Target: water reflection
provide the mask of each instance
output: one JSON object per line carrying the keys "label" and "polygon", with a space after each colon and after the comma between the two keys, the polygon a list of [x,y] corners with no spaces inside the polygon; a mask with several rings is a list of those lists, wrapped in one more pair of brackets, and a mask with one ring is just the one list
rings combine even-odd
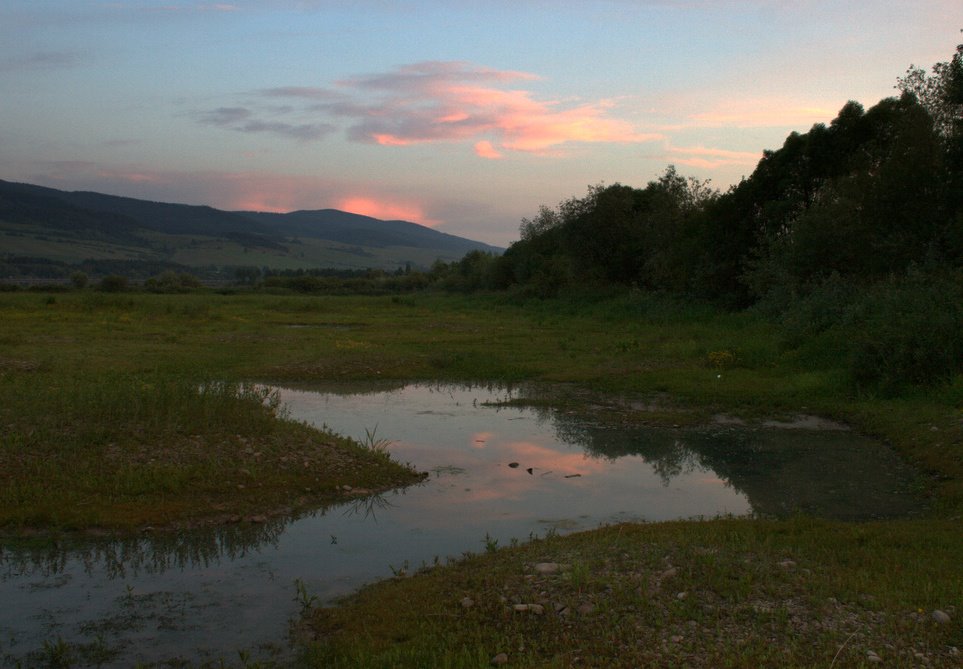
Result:
{"label": "water reflection", "polygon": [[244,558],[257,548],[277,545],[278,538],[293,518],[267,520],[262,523],[238,523],[193,530],[187,533],[162,533],[115,539],[55,539],[25,542],[12,542],[0,548],[0,581],[28,572],[45,577],[63,573],[71,563],[78,565],[87,576],[97,574],[108,579],[122,579],[136,577],[141,574],[161,574],[170,569],[209,568],[222,562]]}
{"label": "water reflection", "polygon": [[798,510],[838,518],[890,517],[917,513],[921,504],[905,490],[913,476],[890,452],[876,443],[845,432],[751,429],[728,426],[662,430],[602,422],[609,410],[559,411],[549,408],[560,397],[557,390],[519,387],[380,384],[279,389],[292,417],[362,440],[371,431],[393,440],[391,455],[431,474],[424,484],[293,517],[125,539],[6,544],[0,551],[0,665],[40,664],[44,644],[60,638],[79,647],[101,644],[112,653],[109,664],[122,666],[180,658],[196,663],[217,657],[236,658],[238,649],[249,649],[251,659],[283,657],[288,622],[297,612],[295,580],[322,603],[351,592],[364,582],[391,576],[393,572],[485,550],[486,538],[504,544],[550,530],[574,531],[618,521],[671,519],[724,514],[784,515]]}
{"label": "water reflection", "polygon": [[643,457],[668,487],[678,477],[698,470],[711,471],[745,496],[756,515],[780,517],[800,513],[843,520],[869,520],[918,515],[925,510],[924,502],[915,491],[916,473],[891,450],[875,440],[842,430],[823,427],[817,430],[716,426],[682,430],[642,430],[618,429],[567,416],[558,416],[557,428],[560,439],[578,444],[596,456],[612,460],[634,455]]}

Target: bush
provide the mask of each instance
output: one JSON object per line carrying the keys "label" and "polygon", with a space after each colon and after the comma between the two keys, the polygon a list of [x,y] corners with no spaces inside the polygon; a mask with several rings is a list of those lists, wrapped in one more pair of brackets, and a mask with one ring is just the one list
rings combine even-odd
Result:
{"label": "bush", "polygon": [[173,271],[167,270],[155,277],[151,277],[145,282],[144,287],[151,292],[172,293],[183,293],[200,288],[202,283],[194,276],[188,273],[178,273]]}
{"label": "bush", "polygon": [[128,281],[126,277],[118,275],[109,275],[100,280],[99,289],[104,292],[125,292],[128,288]]}
{"label": "bush", "polygon": [[809,293],[791,304],[782,315],[782,345],[790,349],[798,347],[812,338],[834,327],[845,326],[851,321],[854,304],[859,300],[860,292],[858,286],[851,280],[844,279],[835,271],[825,280],[811,289]]}
{"label": "bush", "polygon": [[861,392],[877,392],[883,395],[895,395],[908,385],[932,385],[948,382],[963,371],[963,273],[957,271],[935,276],[913,271],[904,279],[876,285],[854,309],[850,371],[856,387]]}
{"label": "bush", "polygon": [[70,280],[73,287],[79,290],[84,289],[88,284],[89,280],[87,274],[81,271],[76,271],[70,274]]}

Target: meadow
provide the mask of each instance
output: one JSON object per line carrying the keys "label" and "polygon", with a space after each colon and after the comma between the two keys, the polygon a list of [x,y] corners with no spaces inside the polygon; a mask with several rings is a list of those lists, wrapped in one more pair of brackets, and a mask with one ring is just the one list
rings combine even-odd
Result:
{"label": "meadow", "polygon": [[[659,409],[639,417],[652,424],[696,423],[720,411],[749,421],[805,413],[835,418],[887,443],[921,471],[922,490],[932,509],[926,519],[857,524],[798,518],[783,521],[732,519],[619,526],[490,550],[448,566],[374,585],[335,609],[307,610],[302,627],[306,664],[317,666],[486,666],[502,652],[513,666],[867,666],[881,658],[889,666],[960,666],[963,643],[963,531],[963,420],[960,382],[882,397],[854,392],[842,359],[804,347],[787,347],[780,329],[756,312],[733,312],[638,291],[542,300],[503,295],[336,296],[190,293],[185,295],[85,292],[14,292],[0,294],[0,527],[7,539],[67,532],[125,532],[237,521],[343,499],[342,486],[373,491],[418,481],[421,474],[391,460],[379,449],[291,421],[263,385],[370,379],[571,383],[592,391],[658,399]],[[534,569],[544,562],[559,566],[549,574]],[[934,610],[948,615],[949,623],[934,620]]]}

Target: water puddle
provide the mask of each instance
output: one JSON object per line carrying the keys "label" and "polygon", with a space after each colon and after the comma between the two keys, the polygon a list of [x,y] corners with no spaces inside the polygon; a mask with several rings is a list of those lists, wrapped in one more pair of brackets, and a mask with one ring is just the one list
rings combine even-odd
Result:
{"label": "water puddle", "polygon": [[49,544],[39,548],[7,544],[0,552],[0,665],[46,665],[68,652],[77,666],[119,666],[176,660],[236,662],[242,649],[250,660],[286,657],[288,625],[307,601],[328,602],[370,581],[533,536],[590,529],[604,523],[752,514],[779,516],[797,512],[851,520],[911,516],[922,511],[920,500],[909,492],[914,476],[888,449],[857,434],[805,419],[755,429],[724,419],[702,428],[661,429],[609,424],[590,414],[551,410],[551,395],[535,389],[419,385],[365,386],[280,390],[291,416],[363,441],[368,435],[391,440],[392,457],[431,474],[424,484],[292,518],[200,530],[175,536]]}

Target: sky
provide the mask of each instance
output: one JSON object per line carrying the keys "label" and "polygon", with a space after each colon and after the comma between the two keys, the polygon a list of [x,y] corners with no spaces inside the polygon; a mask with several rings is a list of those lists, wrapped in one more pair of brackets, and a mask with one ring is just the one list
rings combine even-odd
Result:
{"label": "sky", "polygon": [[568,198],[585,196],[588,186],[619,183],[642,188],[672,166],[723,191],[752,172],[764,149],[779,149],[788,133],[831,121],[849,99],[868,107],[895,93],[896,80],[912,65],[928,68],[951,57],[963,37],[963,8],[958,0],[497,0],[480,1],[174,0],[4,0],[0,5],[0,179],[231,210],[282,211],[335,208],[385,219],[404,219],[503,247],[518,239],[521,219]]}

